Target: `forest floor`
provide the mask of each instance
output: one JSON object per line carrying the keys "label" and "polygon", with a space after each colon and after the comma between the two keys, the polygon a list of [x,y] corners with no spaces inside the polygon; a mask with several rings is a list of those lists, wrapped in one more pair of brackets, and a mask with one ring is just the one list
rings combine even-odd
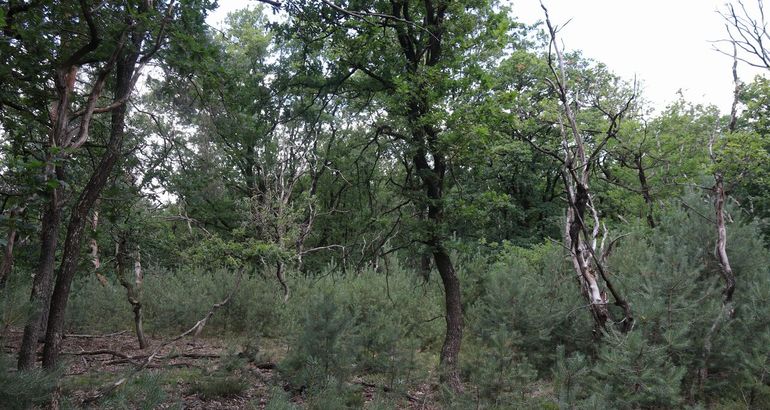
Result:
{"label": "forest floor", "polygon": [[[261,409],[266,407],[277,386],[283,386],[283,390],[291,390],[279,378],[275,363],[280,357],[282,347],[276,344],[261,351],[258,357],[268,359],[264,361],[237,360],[245,354],[234,350],[227,340],[214,338],[182,339],[156,350],[165,340],[148,337],[149,347],[140,350],[133,332],[124,331],[108,334],[96,335],[68,335],[63,339],[61,379],[57,390],[58,400],[76,407],[114,407],[133,407],[147,401],[149,395],[160,393],[163,401],[155,408],[212,409]],[[437,409],[435,385],[423,383],[406,392],[399,394],[363,378],[356,378],[355,382],[364,404],[370,403],[379,394],[397,395],[397,407],[405,409]],[[6,353],[14,355],[18,352],[22,335],[22,329],[7,328],[4,337]],[[286,393],[290,402],[305,408],[301,392],[294,390]],[[117,383],[121,386],[106,394],[106,390]],[[147,358],[155,353],[152,360]]]}

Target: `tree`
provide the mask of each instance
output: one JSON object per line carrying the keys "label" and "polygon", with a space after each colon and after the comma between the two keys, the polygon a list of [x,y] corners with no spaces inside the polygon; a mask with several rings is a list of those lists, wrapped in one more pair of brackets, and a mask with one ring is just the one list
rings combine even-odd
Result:
{"label": "tree", "polygon": [[[627,113],[635,96],[634,92],[617,106],[601,107],[597,98],[596,107],[607,119],[606,130],[603,137],[589,147],[578,124],[577,116],[573,108],[563,53],[557,42],[557,28],[551,24],[547,9],[542,6],[551,40],[548,57],[553,76],[550,83],[559,99],[562,112],[557,117],[560,134],[562,138],[563,160],[562,177],[566,188],[567,204],[564,238],[580,283],[582,292],[589,303],[589,309],[595,322],[597,334],[606,328],[606,322],[614,323],[607,305],[608,298],[602,282],[614,299],[614,303],[623,310],[623,319],[617,321],[621,330],[625,332],[633,328],[633,318],[630,305],[621,295],[610,280],[606,271],[606,259],[614,240],[607,242],[606,228],[601,244],[601,248],[597,247],[601,229],[600,216],[589,185],[591,172],[606,143],[617,135],[621,121]],[[551,49],[556,56],[555,63],[551,54]],[[588,223],[589,212],[593,224]]]}
{"label": "tree", "polygon": [[[78,261],[86,219],[120,156],[125,132],[124,127],[128,101],[143,67],[164,44],[171,21],[180,15],[187,20],[206,8],[207,2],[178,8],[174,2],[153,4],[150,0],[132,4],[97,5],[84,0],[77,3],[55,3],[48,7],[40,7],[34,2],[9,5],[4,10],[5,20],[2,31],[13,41],[3,42],[3,52],[16,93],[2,94],[3,109],[10,108],[47,128],[48,138],[44,143],[45,163],[46,202],[41,229],[40,252],[31,298],[35,311],[28,320],[19,359],[19,369],[29,369],[35,363],[35,348],[42,323],[48,323],[44,364],[48,368],[55,364],[69,289]],[[108,135],[100,158],[71,211],[55,290],[51,294],[51,284],[58,245],[59,229],[70,185],[65,185],[67,163],[76,159],[79,150],[104,131]],[[92,130],[97,114],[109,114],[109,131],[101,127]],[[49,294],[52,300],[49,318]],[[51,95],[55,101],[49,105]]]}
{"label": "tree", "polygon": [[[402,192],[424,216],[424,225],[412,236],[431,253],[445,291],[446,333],[441,353],[441,378],[457,391],[462,390],[458,362],[463,324],[459,280],[449,253],[446,239],[451,229],[446,220],[446,194],[450,185],[448,176],[452,147],[461,142],[450,139],[451,131],[447,117],[452,113],[452,96],[468,92],[476,85],[469,79],[481,70],[495,65],[497,53],[506,45],[510,25],[504,13],[495,12],[492,2],[427,1],[391,0],[358,3],[322,1],[319,5],[290,6],[289,10],[297,20],[308,26],[299,33],[309,43],[317,42],[321,32],[327,35],[324,45],[328,50],[325,64],[332,70],[346,72],[353,82],[364,79],[360,84],[370,91],[375,86],[377,102],[382,111],[374,110],[372,119],[380,135],[388,136],[388,145],[397,149],[406,174]],[[419,196],[410,186],[419,187]]]}
{"label": "tree", "polygon": [[[119,57],[127,46],[125,33],[112,29],[110,10],[100,10],[83,1],[78,4],[58,5],[48,8],[32,7],[34,3],[24,3],[7,9],[4,33],[15,40],[4,44],[3,54],[16,73],[18,92],[15,99],[3,96],[3,105],[8,106],[46,125],[48,129],[48,138],[45,144],[45,157],[44,180],[48,188],[41,230],[40,245],[41,249],[31,296],[34,311],[27,322],[19,359],[19,369],[29,369],[34,365],[36,345],[40,328],[46,319],[64,200],[62,184],[65,178],[64,161],[88,140],[94,114],[109,112],[123,106],[136,79],[131,74],[124,80],[126,87],[123,93],[116,93],[110,104],[97,108],[109,76],[120,64]],[[52,79],[41,83],[54,85],[41,93],[34,80]],[[75,86],[79,77],[90,82],[90,90]],[[52,23],[35,29],[41,19]],[[56,98],[49,107],[46,94]]]}

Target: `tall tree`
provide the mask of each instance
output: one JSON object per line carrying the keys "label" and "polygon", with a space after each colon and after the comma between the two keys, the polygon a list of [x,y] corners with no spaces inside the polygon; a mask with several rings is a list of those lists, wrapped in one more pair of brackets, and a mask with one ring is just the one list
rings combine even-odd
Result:
{"label": "tall tree", "polygon": [[[408,183],[402,186],[402,192],[424,216],[423,227],[413,234],[413,238],[424,245],[431,254],[445,290],[446,332],[440,356],[441,378],[457,391],[462,390],[458,359],[462,337],[463,319],[460,284],[447,244],[447,238],[452,229],[446,221],[446,194],[450,184],[449,175],[452,147],[465,142],[450,128],[454,96],[469,92],[477,86],[470,78],[479,72],[497,64],[500,50],[507,44],[510,24],[504,12],[496,12],[492,2],[381,0],[362,2],[336,2],[324,0],[314,5],[288,6],[295,22],[303,21],[297,33],[310,45],[325,37],[324,45],[328,50],[323,64],[333,71],[347,72],[351,80],[366,79],[363,85],[370,91],[373,84],[378,91],[376,97],[379,104],[371,115],[379,134],[388,137],[388,144],[398,150]],[[420,193],[413,192],[416,186]]]}
{"label": "tall tree", "polygon": [[[88,140],[94,115],[111,111],[124,104],[129,95],[117,94],[111,104],[98,107],[107,81],[126,45],[126,36],[119,30],[114,30],[108,22],[111,9],[103,10],[83,0],[78,3],[55,4],[50,7],[40,7],[31,2],[7,7],[4,33],[15,40],[3,44],[3,53],[17,79],[14,85],[19,88],[17,96],[3,96],[3,103],[48,126],[48,137],[45,143],[45,165],[43,177],[48,187],[45,208],[43,212],[40,241],[40,256],[35,274],[31,296],[33,311],[26,324],[19,360],[19,369],[28,369],[34,365],[36,346],[40,329],[46,318],[64,201],[62,183],[65,178],[64,162]],[[49,79],[40,83],[53,85],[40,89],[36,80]],[[75,87],[79,78],[91,87]],[[46,21],[41,27],[37,21]]]}

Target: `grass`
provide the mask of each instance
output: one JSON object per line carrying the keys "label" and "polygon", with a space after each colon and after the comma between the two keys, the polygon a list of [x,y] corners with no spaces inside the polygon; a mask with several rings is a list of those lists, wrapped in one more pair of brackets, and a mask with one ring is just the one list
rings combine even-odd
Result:
{"label": "grass", "polygon": [[214,374],[200,377],[192,383],[188,392],[192,394],[197,394],[201,399],[206,400],[231,397],[240,395],[248,388],[248,384],[241,377],[229,375]]}

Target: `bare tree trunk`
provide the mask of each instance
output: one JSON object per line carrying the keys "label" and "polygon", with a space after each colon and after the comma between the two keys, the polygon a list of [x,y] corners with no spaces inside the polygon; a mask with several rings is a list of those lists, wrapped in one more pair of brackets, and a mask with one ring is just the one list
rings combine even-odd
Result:
{"label": "bare tree trunk", "polygon": [[[3,259],[0,263],[0,290],[4,289],[9,275],[11,273],[14,261],[14,253],[13,253],[16,240],[18,236],[16,227],[14,224],[10,229],[7,235],[5,249],[3,255]],[[19,213],[23,212],[24,208],[13,207],[9,213],[9,218],[13,219],[18,216]]]}
{"label": "bare tree trunk", "polygon": [[103,286],[107,286],[107,279],[100,271],[101,267],[101,263],[99,255],[99,248],[96,236],[99,218],[98,201],[92,214],[91,223],[91,232],[92,236],[89,241],[90,257],[94,268],[94,272],[98,280]]}
{"label": "bare tree trunk", "polygon": [[288,285],[286,281],[284,270],[284,263],[280,260],[276,262],[276,276],[282,288],[283,294],[283,304],[287,303],[290,296],[290,291]]}
{"label": "bare tree trunk", "polygon": [[144,349],[148,347],[148,343],[143,328],[143,316],[141,300],[141,290],[143,279],[140,256],[140,252],[138,248],[133,252],[134,266],[134,281],[129,280],[126,267],[126,239],[122,237],[116,246],[116,267],[118,279],[120,283],[126,290],[127,298],[132,307],[134,314],[134,318],[135,330],[140,349]]}
{"label": "bare tree trunk", "polygon": [[[716,170],[713,175],[715,183],[712,189],[714,205],[716,234],[715,255],[719,261],[720,271],[724,281],[722,307],[705,337],[702,356],[703,364],[699,372],[699,380],[701,391],[708,376],[708,363],[712,348],[712,338],[719,330],[723,322],[734,317],[733,297],[736,281],[726,249],[727,243],[727,234],[725,218],[726,189],[724,183],[724,176],[720,170]],[[732,71],[734,86],[734,97],[731,109],[730,121],[728,125],[728,132],[732,134],[736,131],[737,117],[737,108],[740,91],[740,84],[737,72],[738,57],[737,52],[737,46],[733,42],[733,62]],[[708,148],[712,162],[716,165],[718,158],[714,151],[717,135],[716,129],[710,139]]]}
{"label": "bare tree trunk", "polygon": [[138,303],[133,307],[135,323],[135,328],[139,344],[141,349],[145,349],[149,346],[143,328],[143,314],[141,302],[141,295],[143,284],[143,272],[141,262],[141,253],[138,244],[134,254],[134,274],[136,294],[136,298],[139,303]]}
{"label": "bare tree trunk", "polygon": [[[566,189],[568,206],[565,225],[565,243],[570,252],[574,268],[581,286],[581,291],[588,301],[589,309],[595,324],[595,335],[600,335],[608,322],[619,324],[622,331],[629,331],[634,325],[630,305],[613,286],[606,273],[605,264],[605,250],[598,256],[597,244],[601,225],[598,212],[593,202],[589,186],[592,161],[597,157],[606,141],[615,136],[621,119],[634,97],[630,97],[624,107],[614,114],[606,114],[609,120],[609,126],[603,141],[598,141],[590,153],[586,152],[586,146],[577,122],[576,115],[570,104],[567,73],[562,52],[557,43],[557,31],[550,21],[547,9],[541,2],[541,6],[544,11],[551,41],[549,49],[555,51],[557,63],[555,67],[550,54],[548,63],[553,75],[553,80],[549,82],[559,98],[563,111],[559,118],[560,133],[562,137],[563,161],[562,175]],[[623,309],[624,317],[620,322],[613,321],[607,305],[608,301],[604,286],[612,294],[615,304]],[[590,210],[593,222],[590,228],[585,218]],[[568,122],[565,126],[563,117]]]}
{"label": "bare tree trunk", "polygon": [[32,310],[25,325],[18,360],[18,370],[28,370],[34,368],[36,361],[37,348],[38,340],[41,334],[41,324],[46,323],[48,315],[50,293],[52,282],[61,216],[62,211],[59,202],[60,189],[54,188],[50,195],[47,206],[43,213],[40,240],[40,254],[33,282],[30,298]]}
{"label": "bare tree trunk", "polygon": [[446,327],[446,333],[440,356],[440,363],[442,370],[441,377],[455,392],[462,392],[463,388],[459,368],[459,354],[461,345],[463,329],[463,318],[461,302],[460,282],[447,252],[440,243],[435,245],[433,253],[437,269],[441,278],[445,293]]}
{"label": "bare tree trunk", "polygon": [[[585,209],[585,204],[574,203],[568,205],[565,227],[565,244],[571,253],[571,259],[580,284],[582,294],[589,303],[589,310],[596,326],[595,334],[599,334],[605,327],[607,321],[611,319],[607,304],[606,294],[601,289],[596,272],[591,268],[591,255],[586,243],[581,238],[583,216],[578,214],[580,208]],[[577,198],[570,194],[571,189],[569,182],[565,181],[568,185],[568,195],[573,198]],[[575,201],[587,201],[587,199],[575,199]]]}

